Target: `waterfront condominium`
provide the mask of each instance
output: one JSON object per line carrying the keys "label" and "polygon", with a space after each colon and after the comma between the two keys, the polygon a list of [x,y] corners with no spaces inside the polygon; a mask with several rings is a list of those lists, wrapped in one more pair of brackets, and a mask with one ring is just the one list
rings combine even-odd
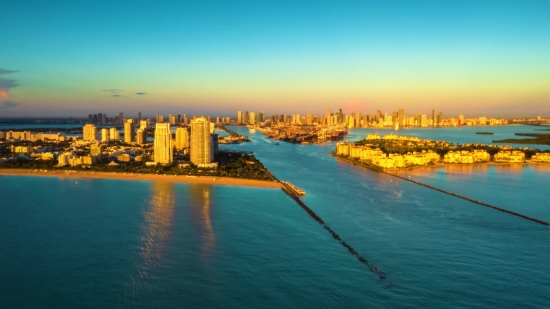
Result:
{"label": "waterfront condominium", "polygon": [[133,140],[135,135],[135,129],[133,121],[133,119],[127,119],[127,120],[124,124],[124,142],[127,143],[132,143]]}
{"label": "waterfront condominium", "polygon": [[83,140],[88,141],[96,141],[97,139],[97,129],[95,125],[91,124],[85,124],[83,128]]}
{"label": "waterfront condominium", "polygon": [[108,142],[110,141],[110,137],[109,130],[110,129],[104,128],[102,129],[101,130],[101,141],[104,142]]}
{"label": "waterfront condominium", "polygon": [[196,165],[211,164],[211,147],[210,124],[204,117],[200,117],[191,121],[191,134],[190,157],[190,161]]}
{"label": "waterfront condominium", "polygon": [[173,157],[172,136],[169,123],[157,123],[156,125],[154,141],[154,163],[169,164],[173,162]]}
{"label": "waterfront condominium", "polygon": [[182,127],[178,127],[176,130],[176,141],[175,145],[177,150],[181,150],[189,147],[189,134],[187,128]]}

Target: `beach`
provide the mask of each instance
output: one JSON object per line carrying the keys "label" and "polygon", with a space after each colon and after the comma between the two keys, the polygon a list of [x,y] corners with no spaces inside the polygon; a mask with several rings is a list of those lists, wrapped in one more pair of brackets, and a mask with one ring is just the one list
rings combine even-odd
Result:
{"label": "beach", "polygon": [[157,174],[159,175],[151,174],[121,173],[103,172],[58,170],[54,171],[48,170],[22,169],[0,169],[0,175],[23,176],[60,177],[59,178],[107,179],[128,180],[155,181],[176,182],[202,184],[238,186],[269,188],[282,188],[281,183],[274,181],[268,181],[249,179],[224,177],[206,176],[187,176],[181,175],[177,176],[173,175]]}

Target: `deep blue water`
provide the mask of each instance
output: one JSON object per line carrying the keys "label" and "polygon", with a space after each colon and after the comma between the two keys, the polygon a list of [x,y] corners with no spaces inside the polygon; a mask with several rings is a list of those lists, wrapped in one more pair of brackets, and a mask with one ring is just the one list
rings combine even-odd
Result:
{"label": "deep blue water", "polygon": [[[370,308],[550,308],[550,234],[549,228],[385,175],[356,167],[328,156],[335,144],[313,145],[275,144],[257,132],[253,134],[243,127],[231,128],[251,137],[253,143],[219,146],[228,149],[251,150],[279,179],[288,179],[308,192],[303,199],[325,222],[374,266],[387,274],[387,281],[382,281],[336,241],[300,207],[280,190],[222,186],[194,185],[139,181],[66,179],[30,177],[0,176],[0,308],[98,307],[177,308]],[[421,169],[409,173],[418,180],[550,222],[550,205],[547,194],[549,167],[536,166],[527,168],[507,167]],[[408,131],[423,137],[463,143],[469,131],[451,132],[446,129]],[[369,130],[352,130],[350,140],[362,138]],[[498,127],[502,135],[510,134],[507,127]],[[470,141],[486,137],[475,135],[475,128]]]}

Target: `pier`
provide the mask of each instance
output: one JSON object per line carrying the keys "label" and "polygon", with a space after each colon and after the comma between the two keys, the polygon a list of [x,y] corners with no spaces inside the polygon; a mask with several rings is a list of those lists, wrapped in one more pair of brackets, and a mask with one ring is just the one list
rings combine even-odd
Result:
{"label": "pier", "polygon": [[342,240],[340,236],[326,224],[322,218],[321,218],[312,210],[300,200],[299,196],[290,190],[285,186],[281,189],[288,195],[300,206],[316,221],[324,227],[332,236],[336,240],[345,248],[349,251],[349,253],[355,256],[359,262],[367,266],[373,273],[377,274],[380,280],[386,280],[386,275],[385,273],[370,265],[367,259],[363,258],[359,253],[348,244]]}

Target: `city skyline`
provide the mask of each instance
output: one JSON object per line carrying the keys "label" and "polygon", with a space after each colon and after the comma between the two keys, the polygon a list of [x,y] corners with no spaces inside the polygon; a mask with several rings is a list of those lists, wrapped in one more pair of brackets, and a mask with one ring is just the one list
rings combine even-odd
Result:
{"label": "city skyline", "polygon": [[152,114],[186,110],[188,114],[212,114],[213,110],[232,116],[235,109],[260,111],[270,114],[286,111],[301,113],[340,107],[346,112],[370,113],[379,110],[415,109],[426,114],[432,109],[443,110],[448,114],[466,114],[502,117],[541,115],[547,117],[550,103],[550,43],[544,39],[550,31],[546,16],[550,3],[542,1],[501,3],[489,1],[481,3],[463,1],[451,3],[365,3],[330,6],[312,2],[291,5],[287,2],[272,4],[245,2],[212,5],[170,4],[159,9],[120,2],[109,4],[109,10],[98,7],[81,8],[64,2],[54,6],[38,3],[28,6],[20,2],[6,3],[4,20],[12,30],[5,33],[6,45],[0,53],[0,117],[74,116],[89,114],[91,106],[108,114],[120,112]]}

